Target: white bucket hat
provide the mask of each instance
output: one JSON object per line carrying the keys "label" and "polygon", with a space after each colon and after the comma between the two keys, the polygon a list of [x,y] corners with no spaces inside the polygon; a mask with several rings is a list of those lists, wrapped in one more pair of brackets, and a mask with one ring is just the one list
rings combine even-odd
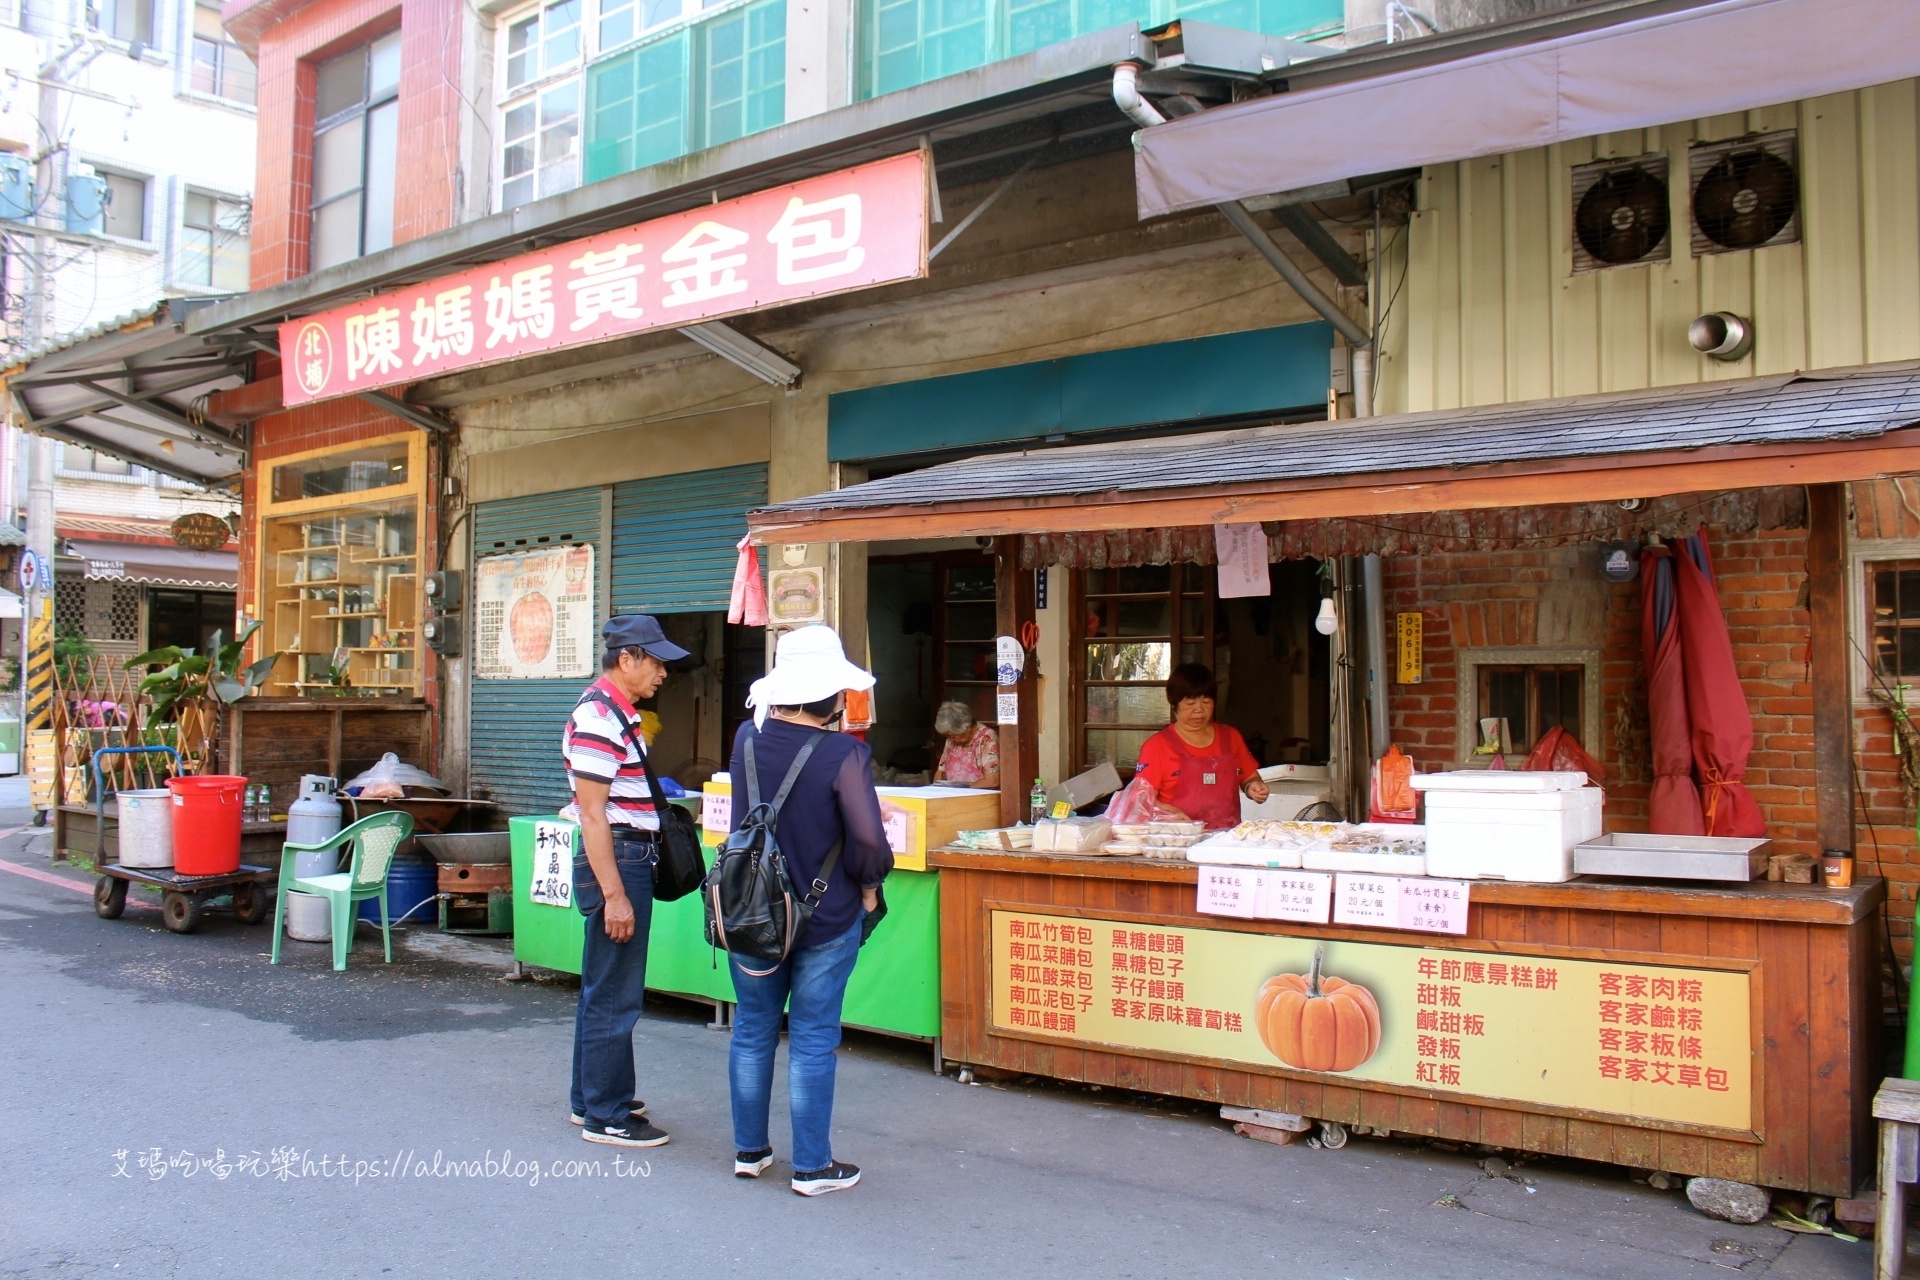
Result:
{"label": "white bucket hat", "polygon": [[822,623],[802,627],[782,635],[776,645],[774,670],[751,684],[746,705],[755,710],[755,727],[763,726],[769,709],[774,706],[794,706],[821,700],[843,691],[864,691],[873,688],[877,677],[846,660],[842,642],[835,631]]}

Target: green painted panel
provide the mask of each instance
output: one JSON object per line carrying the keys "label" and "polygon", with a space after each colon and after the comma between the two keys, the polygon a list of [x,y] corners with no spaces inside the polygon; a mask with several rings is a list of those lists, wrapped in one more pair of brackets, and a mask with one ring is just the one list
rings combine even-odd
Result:
{"label": "green painted panel", "polygon": [[837,461],[905,455],[1043,437],[1308,408],[1325,403],[1333,330],[1325,323],[1315,322],[1100,353],[834,394],[830,397],[829,458]]}
{"label": "green painted panel", "polygon": [[[850,981],[842,1017],[845,1023],[895,1034],[931,1038],[939,1033],[939,936],[938,873],[895,871],[884,884],[890,911],[862,951]],[[649,940],[647,985],[650,990],[730,1001],[735,999],[727,958],[711,949],[704,937],[704,909],[697,893],[672,903],[655,903]],[[561,972],[579,974],[585,921],[576,909],[533,904],[529,898],[534,817],[520,817],[510,820],[514,901],[514,956],[518,961]]]}

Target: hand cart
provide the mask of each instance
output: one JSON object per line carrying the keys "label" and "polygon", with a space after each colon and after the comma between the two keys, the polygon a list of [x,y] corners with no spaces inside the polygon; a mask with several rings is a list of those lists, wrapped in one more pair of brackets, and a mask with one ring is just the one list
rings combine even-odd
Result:
{"label": "hand cart", "polygon": [[96,830],[99,834],[99,857],[94,895],[95,912],[102,919],[116,919],[123,913],[130,882],[149,885],[163,890],[162,917],[164,926],[173,933],[191,933],[198,927],[202,909],[211,899],[230,896],[233,913],[245,924],[258,924],[271,913],[274,902],[273,870],[243,863],[235,872],[201,876],[183,875],[171,868],[130,868],[105,861],[105,786],[100,764],[103,757],[115,755],[162,754],[170,756],[177,776],[181,760],[178,750],[164,746],[100,748],[93,753],[91,764],[95,797]]}

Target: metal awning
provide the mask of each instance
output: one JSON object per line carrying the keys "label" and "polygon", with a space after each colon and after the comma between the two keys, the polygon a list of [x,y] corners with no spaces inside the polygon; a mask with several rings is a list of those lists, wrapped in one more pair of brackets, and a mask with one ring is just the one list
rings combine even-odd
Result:
{"label": "metal awning", "polygon": [[24,429],[92,449],[185,481],[214,487],[236,483],[247,461],[242,437],[206,419],[200,407],[208,393],[238,386],[246,381],[252,354],[243,347],[219,345],[185,331],[188,317],[219,299],[164,299],[145,309],[29,352],[4,378]]}
{"label": "metal awning", "polygon": [[1544,401],[983,455],[777,504],[748,513],[755,543],[870,540],[1141,528],[1363,516],[1649,498],[1682,493],[1856,480],[1920,470],[1920,361],[1870,367]]}
{"label": "metal awning", "polygon": [[[1920,76],[1920,5],[1911,0],[1721,0],[1689,9],[1637,16],[1630,6],[1613,11],[1614,25],[1564,34],[1548,21],[1524,29],[1531,41],[1432,62],[1419,39],[1359,61],[1371,76],[1308,87],[1342,68],[1309,64],[1303,76],[1273,75],[1288,91],[1171,121],[1140,132],[1136,140],[1137,202],[1141,218],[1326,184],[1372,173],[1524,150],[1572,139],[1710,117]],[[1573,6],[1566,15],[1577,22],[1585,6]]]}
{"label": "metal awning", "polygon": [[238,554],[232,551],[201,552],[181,548],[134,544],[69,540],[70,553],[86,562],[85,577],[90,580],[134,582],[157,586],[212,590],[236,590],[238,581]]}

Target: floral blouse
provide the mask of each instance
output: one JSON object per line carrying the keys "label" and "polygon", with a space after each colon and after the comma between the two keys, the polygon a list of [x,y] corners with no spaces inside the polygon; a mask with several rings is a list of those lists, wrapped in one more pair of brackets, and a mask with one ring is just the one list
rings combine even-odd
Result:
{"label": "floral blouse", "polygon": [[983,724],[976,724],[971,734],[964,742],[958,743],[948,740],[943,750],[935,777],[955,786],[973,786],[983,778],[999,773],[1000,763],[997,735],[993,729]]}

